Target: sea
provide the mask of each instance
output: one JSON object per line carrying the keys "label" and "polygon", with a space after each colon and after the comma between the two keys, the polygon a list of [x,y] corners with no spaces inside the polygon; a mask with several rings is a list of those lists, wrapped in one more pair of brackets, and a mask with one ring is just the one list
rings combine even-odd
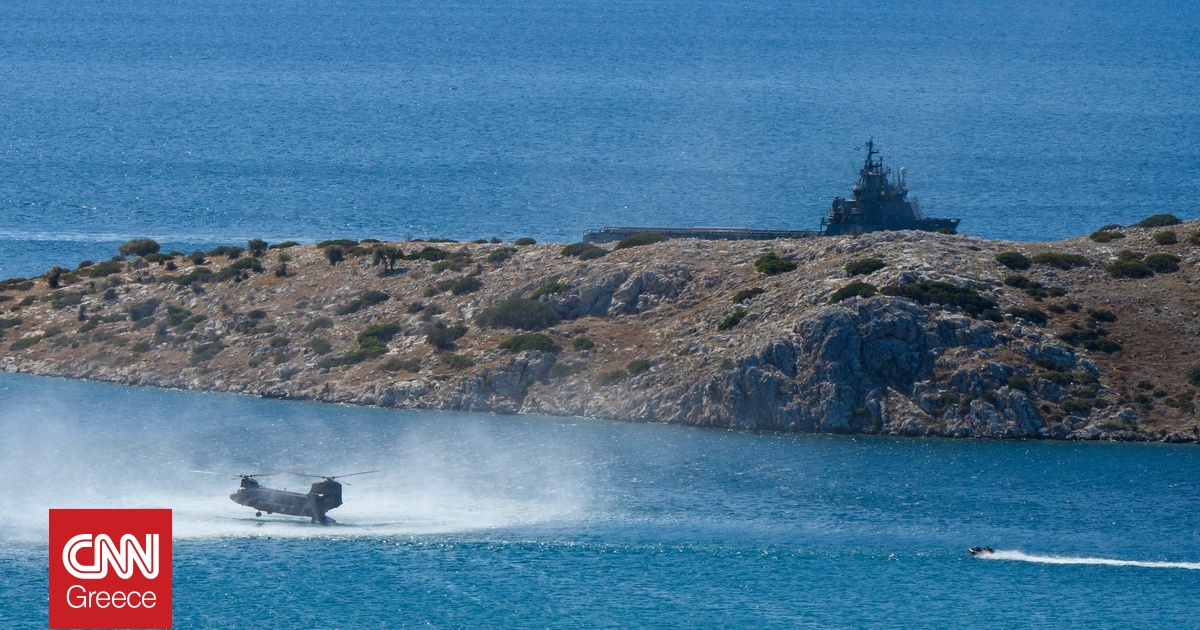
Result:
{"label": "sea", "polygon": [[[1066,238],[1159,213],[1200,218],[1200,4],[1175,0],[851,3],[828,0],[515,0],[416,2],[401,0],[30,0],[0,3],[0,277],[35,276],[49,267],[110,258],[125,239],[145,235],[183,252],[258,238],[312,242],[330,238],[491,238],[573,242],[587,229],[613,224],[814,229],[834,196],[847,196],[871,138],[931,216],[959,216],[963,234],[1022,241]],[[580,419],[382,410],[0,375],[0,626],[37,628],[47,625],[47,509],[54,507],[166,507],[175,510],[175,625],[180,628],[601,627],[1200,627],[1199,460],[1194,446],[906,439],[749,433]],[[252,512],[227,500],[237,476],[270,467],[332,475],[381,469],[350,480],[330,528]],[[263,481],[303,490],[304,478],[276,476]],[[998,549],[988,560],[966,554],[978,544]]]}
{"label": "sea", "polygon": [[[1200,570],[1198,547],[1200,462],[1194,446],[1034,442],[765,434],[581,419],[403,411],[141,388],[18,375],[0,375],[0,423],[0,623],[7,627],[46,627],[48,507],[171,507],[174,512],[174,618],[176,627],[357,628],[415,627],[1090,627],[1195,627]],[[323,527],[280,515],[259,517],[228,499],[239,479],[190,471],[254,473],[271,467],[330,475],[383,470],[347,479],[337,524]],[[311,480],[280,475],[260,481],[303,491]],[[973,558],[967,546],[995,547],[992,558]]]}

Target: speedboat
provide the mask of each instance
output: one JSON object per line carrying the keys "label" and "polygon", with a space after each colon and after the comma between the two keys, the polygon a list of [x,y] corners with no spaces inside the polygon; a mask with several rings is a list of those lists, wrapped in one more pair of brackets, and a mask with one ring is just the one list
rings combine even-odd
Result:
{"label": "speedboat", "polygon": [[988,555],[994,553],[994,549],[990,547],[969,547],[969,553],[973,556]]}

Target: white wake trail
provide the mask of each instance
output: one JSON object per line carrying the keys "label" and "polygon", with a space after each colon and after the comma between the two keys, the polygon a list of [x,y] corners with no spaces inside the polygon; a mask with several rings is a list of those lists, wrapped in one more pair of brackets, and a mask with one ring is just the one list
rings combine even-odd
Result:
{"label": "white wake trail", "polygon": [[1166,568],[1196,570],[1200,570],[1200,562],[1143,561],[1090,557],[1061,556],[1029,554],[1020,551],[998,550],[990,554],[983,554],[977,557],[988,560],[1017,561],[1047,564],[1084,565],[1129,566],[1151,568]]}

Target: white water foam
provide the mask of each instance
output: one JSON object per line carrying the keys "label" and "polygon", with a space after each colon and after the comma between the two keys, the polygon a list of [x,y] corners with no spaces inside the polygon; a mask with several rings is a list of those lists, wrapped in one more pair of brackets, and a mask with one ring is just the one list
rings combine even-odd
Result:
{"label": "white water foam", "polygon": [[[49,398],[41,406],[0,409],[0,477],[9,481],[0,485],[0,539],[14,544],[45,544],[49,508],[84,507],[163,507],[173,509],[175,538],[400,536],[450,533],[574,521],[583,517],[595,494],[589,459],[575,445],[547,430],[528,437],[513,423],[489,424],[469,417],[359,412],[296,403],[270,407],[270,412],[296,412],[295,417],[264,421],[258,414],[267,404],[251,399],[207,399],[188,395],[180,402],[228,404],[217,411],[170,407],[158,411],[179,415],[147,425],[122,421],[105,405],[115,406],[118,413],[135,413],[123,399],[101,401],[93,412]],[[256,472],[264,467],[258,457],[282,468],[311,468],[326,475],[380,469],[379,473],[350,479],[344,491],[345,504],[329,515],[338,522],[330,526],[315,525],[302,518],[273,515],[254,518],[254,510],[231,502],[228,495],[238,488],[238,477],[195,474],[192,469],[214,469],[236,473]],[[312,478],[279,475],[261,479],[264,486],[307,493]],[[362,415],[362,423],[334,423],[342,412]],[[135,399],[154,398],[153,392],[120,391]],[[221,418],[232,409],[248,414],[228,420]]]}
{"label": "white water foam", "polygon": [[1200,562],[1141,561],[1093,557],[1062,556],[1030,554],[1014,550],[998,550],[991,554],[980,554],[977,558],[988,560],[1030,562],[1034,563],[1068,565],[1088,565],[1129,566],[1151,568],[1168,568],[1177,569],[1200,570]]}

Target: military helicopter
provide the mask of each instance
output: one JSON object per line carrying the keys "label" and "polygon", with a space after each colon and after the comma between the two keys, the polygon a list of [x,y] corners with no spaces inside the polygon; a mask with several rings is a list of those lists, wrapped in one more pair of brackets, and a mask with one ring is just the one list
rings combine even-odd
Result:
{"label": "military helicopter", "polygon": [[[294,516],[309,517],[313,523],[330,524],[336,521],[326,516],[327,512],[342,505],[342,485],[336,479],[365,474],[380,472],[376,470],[333,476],[318,475],[297,471],[289,471],[266,469],[271,472],[248,474],[231,474],[208,471],[192,471],[203,474],[213,474],[241,478],[240,487],[236,493],[229,495],[231,500],[241,505],[256,508],[255,517],[261,517],[264,511],[268,514],[277,513]],[[289,474],[320,479],[312,484],[308,493],[302,493],[263,487],[255,478],[275,475],[278,474]]]}

